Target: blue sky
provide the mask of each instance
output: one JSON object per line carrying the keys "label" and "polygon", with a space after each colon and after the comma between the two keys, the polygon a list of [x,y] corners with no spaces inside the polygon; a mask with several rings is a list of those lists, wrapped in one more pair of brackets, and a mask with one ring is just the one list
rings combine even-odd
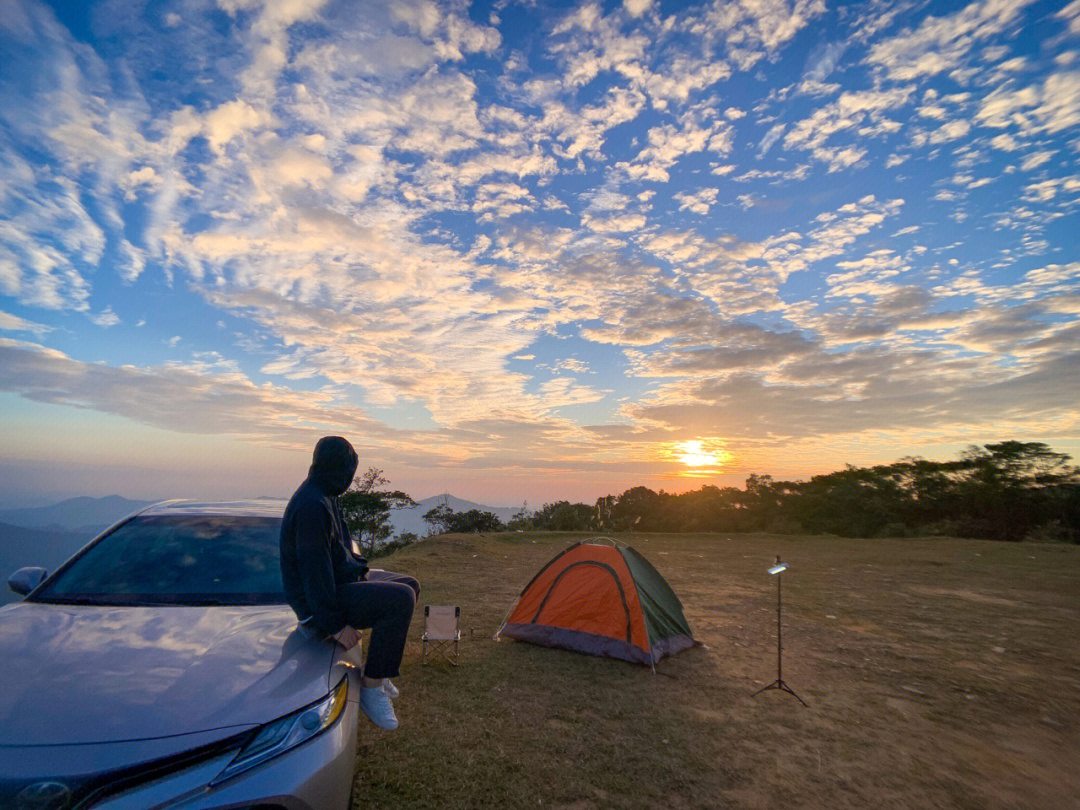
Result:
{"label": "blue sky", "polygon": [[302,474],[314,439],[328,432],[349,436],[363,458],[419,497],[446,490],[491,503],[592,498],[639,483],[671,489],[741,482],[750,471],[795,477],[914,454],[943,458],[974,442],[1032,439],[1078,453],[1080,121],[1080,3],[989,0],[961,3],[746,0],[737,3],[349,2],[222,0],[48,4],[2,0],[0,18],[0,455],[5,500],[74,492],[144,497],[285,494]]}

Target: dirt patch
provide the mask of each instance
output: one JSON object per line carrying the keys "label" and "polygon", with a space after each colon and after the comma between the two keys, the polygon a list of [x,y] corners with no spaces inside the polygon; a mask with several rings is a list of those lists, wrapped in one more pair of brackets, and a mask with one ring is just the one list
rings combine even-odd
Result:
{"label": "dirt patch", "polygon": [[908,590],[921,595],[939,597],[952,597],[966,600],[980,604],[1011,607],[1021,604],[1016,600],[987,594],[965,589],[947,588],[932,586],[917,586],[908,586]]}

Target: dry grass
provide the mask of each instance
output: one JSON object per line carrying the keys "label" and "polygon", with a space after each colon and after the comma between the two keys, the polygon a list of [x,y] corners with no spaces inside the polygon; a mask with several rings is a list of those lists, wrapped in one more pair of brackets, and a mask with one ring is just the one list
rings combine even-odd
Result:
{"label": "dry grass", "polygon": [[[493,643],[492,634],[521,589],[541,565],[579,535],[517,534],[435,538],[385,559],[385,567],[413,573],[425,583],[421,603],[461,605],[466,632],[461,667],[419,666],[422,615],[416,614],[400,683],[402,728],[391,734],[363,727],[355,798],[363,808],[862,808],[1080,808],[1080,673],[1080,547],[955,540],[869,540],[751,535],[635,535],[624,538],[651,560],[680,595],[696,637],[707,645],[661,663],[655,676],[643,667],[507,641]],[[785,678],[811,706],[774,690],[752,699],[749,693],[775,678],[775,581],[763,572],[777,552],[793,564],[785,579]]]}

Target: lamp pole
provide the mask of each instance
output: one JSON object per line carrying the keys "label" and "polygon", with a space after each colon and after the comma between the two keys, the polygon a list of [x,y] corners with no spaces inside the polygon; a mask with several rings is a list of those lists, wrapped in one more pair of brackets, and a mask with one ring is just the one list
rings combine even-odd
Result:
{"label": "lamp pole", "polygon": [[787,692],[793,696],[804,706],[809,705],[782,679],[782,574],[787,570],[788,565],[782,561],[778,554],[774,565],[768,569],[768,573],[776,576],[777,582],[777,677],[775,681],[753,693],[752,697],[771,689]]}
{"label": "lamp pole", "polygon": [[[782,582],[782,575],[777,574],[777,593],[778,597],[777,606],[777,681],[782,684],[782,623],[781,619],[782,613],[782,598],[781,594]],[[779,563],[779,555],[777,555],[777,560]]]}

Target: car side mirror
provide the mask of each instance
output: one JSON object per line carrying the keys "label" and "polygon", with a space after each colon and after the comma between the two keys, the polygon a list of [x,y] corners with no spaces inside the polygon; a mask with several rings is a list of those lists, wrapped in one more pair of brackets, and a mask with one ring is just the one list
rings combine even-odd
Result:
{"label": "car side mirror", "polygon": [[8,585],[11,591],[23,596],[28,594],[44,581],[48,573],[45,568],[35,567],[23,567],[14,572],[8,579]]}

